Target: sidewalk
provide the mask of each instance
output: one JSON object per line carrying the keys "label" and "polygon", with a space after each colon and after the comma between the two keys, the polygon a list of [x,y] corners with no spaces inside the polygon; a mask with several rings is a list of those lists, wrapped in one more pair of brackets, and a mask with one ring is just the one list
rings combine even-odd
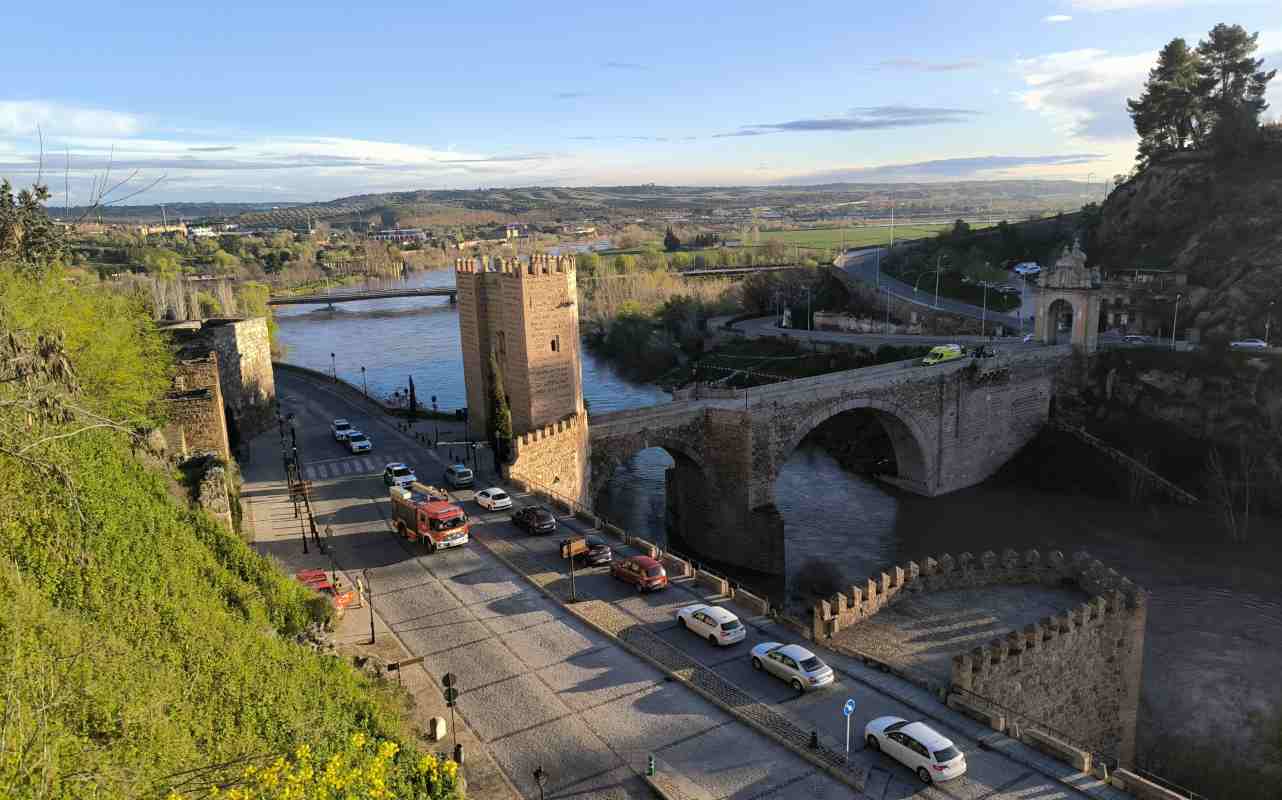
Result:
{"label": "sidewalk", "polygon": [[[293,505],[281,477],[279,439],[272,430],[251,441],[251,460],[246,467],[242,496],[245,508],[244,527],[255,548],[279,561],[282,569],[291,575],[300,569],[331,569],[331,560],[309,541],[308,554],[303,555],[299,520],[294,517]],[[452,757],[455,737],[464,750],[464,772],[469,796],[476,798],[516,799],[521,797],[498,768],[492,756],[459,714],[454,715],[455,728],[449,729],[451,717],[439,686],[421,663],[399,671],[396,677],[387,672],[386,679],[400,682],[412,702],[407,717],[415,732],[419,749]],[[346,611],[336,620],[331,638],[342,657],[371,656],[385,663],[408,659],[411,654],[374,609],[375,644],[370,644],[370,611],[368,605]],[[434,743],[425,737],[431,717],[445,718],[448,730],[444,740]],[[356,575],[345,572],[338,552],[337,575],[346,589],[354,587]],[[330,523],[338,539],[350,523]]]}

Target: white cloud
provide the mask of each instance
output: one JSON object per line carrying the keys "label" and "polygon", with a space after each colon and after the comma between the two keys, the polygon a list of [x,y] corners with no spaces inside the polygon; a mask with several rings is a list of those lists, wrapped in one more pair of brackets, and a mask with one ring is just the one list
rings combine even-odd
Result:
{"label": "white cloud", "polygon": [[1218,0],[1215,0],[1161,0],[1072,0],[1071,6],[1077,10],[1096,12],[1151,8],[1176,8],[1196,4],[1211,4]]}
{"label": "white cloud", "polygon": [[1055,14],[1053,15],[1049,15],[1043,18],[1043,22],[1051,24],[1066,23],[1072,21],[1072,16],[1063,14]]}
{"label": "white cloud", "polygon": [[48,136],[52,134],[71,135],[125,136],[135,135],[143,129],[140,118],[132,114],[102,109],[74,106],[46,101],[0,101],[0,134],[16,137],[31,137],[36,135],[38,127]]}
{"label": "white cloud", "polygon": [[1027,88],[1014,95],[1025,107],[1047,117],[1058,131],[1071,139],[1091,142],[1133,141],[1134,135],[1125,104],[1126,97],[1138,96],[1155,54],[1113,55],[1099,49],[1080,49],[1015,61],[1015,66]]}

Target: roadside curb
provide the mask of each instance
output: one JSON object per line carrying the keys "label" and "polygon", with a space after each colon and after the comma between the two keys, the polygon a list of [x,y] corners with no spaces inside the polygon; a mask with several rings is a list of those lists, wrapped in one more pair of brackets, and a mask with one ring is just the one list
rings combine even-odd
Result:
{"label": "roadside curb", "polygon": [[[576,618],[636,657],[649,664],[728,713],[736,719],[800,756],[828,774],[862,794],[867,776],[863,769],[849,770],[838,767],[834,762],[842,760],[842,756],[821,746],[816,750],[800,747],[776,730],[744,713],[739,706],[733,705],[692,679],[694,674],[688,676],[667,666],[652,655],[577,608],[575,604],[566,603],[556,592],[542,584],[495,547],[488,537],[473,533],[473,539],[507,567],[548,598],[562,607]],[[784,719],[753,699],[752,704],[758,706],[770,716]],[[600,604],[612,608],[610,602],[593,599],[582,602]],[[747,696],[747,693],[719,678],[715,679]],[[831,754],[829,759],[821,758],[821,753]],[[641,623],[631,622],[634,627]]]}

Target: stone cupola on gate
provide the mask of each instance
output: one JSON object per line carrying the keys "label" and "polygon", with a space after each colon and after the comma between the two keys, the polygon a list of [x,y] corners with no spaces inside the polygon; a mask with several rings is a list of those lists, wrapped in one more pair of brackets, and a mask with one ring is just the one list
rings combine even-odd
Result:
{"label": "stone cupola on gate", "polygon": [[1035,338],[1043,344],[1072,344],[1076,350],[1091,353],[1097,349],[1100,312],[1100,295],[1101,277],[1098,270],[1086,267],[1086,257],[1077,240],[1067,248],[1053,266],[1041,274],[1040,289],[1037,295]]}

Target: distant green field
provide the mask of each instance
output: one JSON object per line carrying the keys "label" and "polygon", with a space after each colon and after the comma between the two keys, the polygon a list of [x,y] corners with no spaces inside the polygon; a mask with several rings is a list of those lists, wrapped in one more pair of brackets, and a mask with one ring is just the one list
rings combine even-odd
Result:
{"label": "distant green field", "polygon": [[[856,227],[774,231],[762,231],[760,235],[763,241],[775,240],[797,245],[825,248],[838,248],[844,243],[846,247],[860,247],[888,243],[890,239],[890,227],[881,227],[860,226]],[[944,224],[908,224],[895,226],[894,233],[896,241],[931,237],[952,226]],[[972,228],[985,227],[976,223]]]}

